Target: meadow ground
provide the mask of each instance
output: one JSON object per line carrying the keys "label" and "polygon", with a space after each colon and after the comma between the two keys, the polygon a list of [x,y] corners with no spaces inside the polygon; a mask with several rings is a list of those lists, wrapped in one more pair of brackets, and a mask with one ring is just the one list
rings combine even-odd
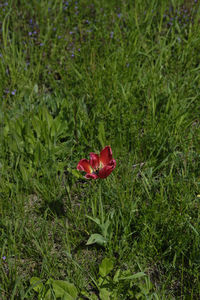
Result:
{"label": "meadow ground", "polygon": [[[0,2],[0,97],[0,300],[31,299],[102,299],[200,299],[200,197],[200,97],[200,10],[199,1],[146,1],[98,0],[68,1],[27,0]],[[89,157],[90,152],[98,153],[107,145],[111,146],[117,167],[106,179],[88,180],[75,168],[80,159]]]}

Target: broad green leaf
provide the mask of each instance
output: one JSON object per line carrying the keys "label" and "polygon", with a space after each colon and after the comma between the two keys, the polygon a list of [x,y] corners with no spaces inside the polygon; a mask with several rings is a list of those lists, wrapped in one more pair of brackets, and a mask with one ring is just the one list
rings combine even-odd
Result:
{"label": "broad green leaf", "polygon": [[78,292],[74,284],[67,282],[69,281],[58,280],[54,280],[52,283],[53,289],[56,297],[64,297],[69,300],[73,300],[77,298],[78,294]]}
{"label": "broad green leaf", "polygon": [[101,288],[103,289],[100,289],[100,291],[99,295],[101,300],[110,300],[111,298],[110,299],[111,294],[112,293],[105,288]]}
{"label": "broad green leaf", "polygon": [[86,245],[90,245],[96,243],[102,246],[106,246],[104,245],[108,242],[107,241],[102,235],[98,234],[92,234],[88,240],[86,244]]}
{"label": "broad green leaf", "polygon": [[107,276],[110,272],[111,271],[113,270],[114,266],[114,264],[113,259],[108,258],[104,258],[99,267],[99,274],[103,277]]}
{"label": "broad green leaf", "polygon": [[30,284],[33,285],[33,290],[39,293],[41,293],[44,287],[44,286],[41,279],[38,277],[32,277],[30,280]]}

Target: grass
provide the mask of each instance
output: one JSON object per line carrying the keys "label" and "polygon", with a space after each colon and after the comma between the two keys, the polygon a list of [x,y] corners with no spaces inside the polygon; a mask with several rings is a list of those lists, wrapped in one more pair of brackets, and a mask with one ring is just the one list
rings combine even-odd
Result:
{"label": "grass", "polygon": [[[200,243],[200,204],[197,196],[200,192],[200,154],[199,53],[200,31],[199,27],[200,13],[197,1],[146,1],[45,1],[24,1],[16,2],[11,0],[0,5],[0,72],[1,76],[0,87],[0,231],[0,299],[43,299],[42,293],[47,293],[46,299],[139,299],[199,299]],[[81,172],[76,171],[78,160],[88,158],[90,152],[99,153],[105,145],[110,145],[118,166],[107,179],[94,181],[86,180]],[[64,297],[57,285],[64,281],[69,295]],[[93,244],[87,243],[94,234],[98,234]],[[37,280],[44,285],[39,289]]]}

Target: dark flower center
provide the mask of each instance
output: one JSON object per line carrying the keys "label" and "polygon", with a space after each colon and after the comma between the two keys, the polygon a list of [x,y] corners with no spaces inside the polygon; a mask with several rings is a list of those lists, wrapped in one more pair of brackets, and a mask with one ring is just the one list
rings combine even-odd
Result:
{"label": "dark flower center", "polygon": [[99,167],[98,169],[94,169],[92,173],[93,174],[99,175]]}

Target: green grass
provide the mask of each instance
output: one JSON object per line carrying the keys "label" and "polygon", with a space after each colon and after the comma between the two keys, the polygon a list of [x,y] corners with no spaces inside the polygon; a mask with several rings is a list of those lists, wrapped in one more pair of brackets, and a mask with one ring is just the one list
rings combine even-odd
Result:
{"label": "green grass", "polygon": [[[200,200],[197,196],[200,192],[200,75],[199,71],[200,17],[199,5],[193,1],[138,1],[56,1],[38,0],[16,2],[11,0],[1,4],[0,13],[0,97],[0,299],[43,299],[32,278],[39,277],[50,299],[200,299]],[[107,179],[94,181],[86,180],[81,172],[75,171],[79,159],[88,158],[90,152],[98,153],[107,145],[111,145],[117,167]],[[57,298],[55,289],[56,279],[65,281],[69,290],[73,285],[75,296]],[[88,241],[92,234],[99,234],[95,244],[87,245]]]}

